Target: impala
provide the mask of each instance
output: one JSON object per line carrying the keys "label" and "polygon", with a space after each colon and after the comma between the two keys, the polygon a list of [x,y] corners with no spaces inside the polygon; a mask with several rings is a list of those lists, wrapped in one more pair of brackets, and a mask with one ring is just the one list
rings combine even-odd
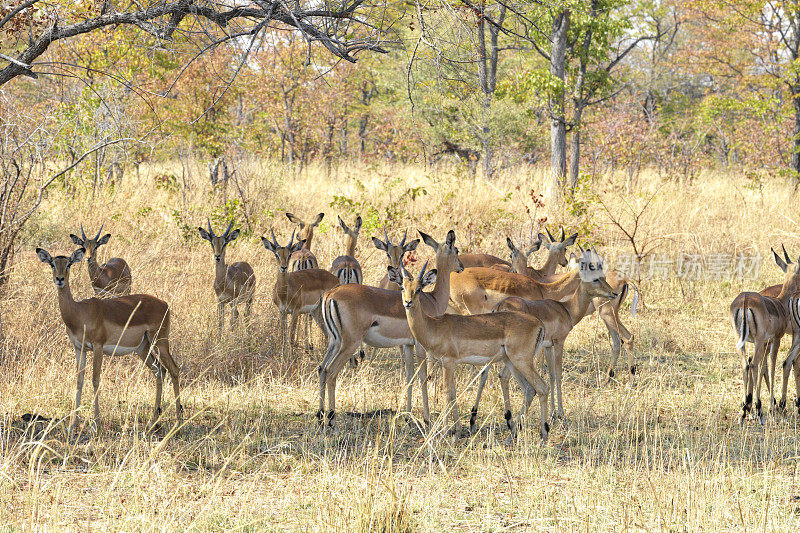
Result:
{"label": "impala", "polygon": [[362,225],[362,218],[358,216],[352,229],[339,217],[337,217],[345,239],[345,254],[334,259],[332,263],[331,271],[339,280],[341,284],[354,283],[363,283],[363,275],[361,267],[355,256],[355,250],[359,233]]}
{"label": "impala", "polygon": [[130,294],[132,280],[130,268],[124,259],[114,257],[109,259],[106,263],[99,265],[97,261],[97,251],[99,247],[107,243],[112,235],[108,234],[101,236],[103,225],[93,239],[88,239],[81,223],[81,238],[71,233],[70,237],[73,242],[86,250],[87,266],[91,283],[96,295],[119,295]]}
{"label": "impala", "polygon": [[[580,284],[569,299],[561,302],[550,299],[532,301],[517,297],[511,297],[502,301],[495,307],[495,311],[513,311],[528,314],[540,320],[545,328],[545,347],[547,351],[547,365],[549,374],[554,413],[555,417],[564,418],[562,395],[563,351],[565,339],[577,323],[588,314],[588,309],[594,298],[606,300],[614,299],[617,295],[605,278],[602,263],[595,252],[583,254],[579,262],[579,271],[582,275]],[[481,374],[476,401],[471,414],[470,425],[473,432],[479,403],[488,373],[487,367]],[[501,371],[501,383],[506,404],[506,413],[510,412],[508,389],[508,370]]]}
{"label": "impala", "polygon": [[227,265],[225,261],[226,246],[240,235],[239,229],[231,230],[233,226],[233,219],[222,235],[216,236],[208,219],[208,231],[201,227],[197,228],[202,239],[209,241],[212,246],[215,263],[215,274],[213,286],[218,302],[218,319],[220,336],[223,328],[225,305],[230,305],[232,312],[230,324],[232,330],[238,317],[238,303],[245,303],[245,319],[249,318],[251,310],[255,285],[255,278],[253,268],[246,262],[237,262]]}
{"label": "impala", "polygon": [[[554,275],[558,266],[566,267],[568,263],[566,257],[567,249],[575,243],[578,236],[577,232],[566,239],[563,227],[560,240],[555,240],[547,229],[547,238],[544,234],[539,233],[535,242],[524,252],[516,247],[511,239],[507,237],[507,245],[510,249],[511,271],[527,275],[537,280],[541,280]],[[528,257],[541,247],[545,247],[548,251],[545,263],[539,269],[527,265]]]}
{"label": "impala", "polygon": [[324,218],[324,213],[319,213],[313,222],[309,223],[291,213],[286,213],[287,218],[299,227],[298,241],[302,241],[305,243],[303,247],[294,252],[290,261],[290,270],[295,271],[312,268],[319,268],[318,260],[311,251],[311,246],[314,234],[314,230]]}
{"label": "impala", "polygon": [[[289,242],[286,246],[280,246],[271,230],[272,241],[262,236],[262,242],[265,248],[274,253],[278,266],[278,273],[274,287],[273,296],[273,301],[279,310],[284,355],[288,341],[291,356],[296,338],[297,323],[301,314],[310,315],[316,311],[322,294],[340,284],[337,277],[325,270],[313,268],[289,272],[290,259],[293,253],[303,248],[305,242],[302,240],[294,241],[294,231]],[[286,326],[288,313],[292,315],[292,319],[287,342],[287,330]]]}
{"label": "impala", "polygon": [[[772,249],[775,262],[785,274],[784,281],[777,296],[773,297],[760,293],[744,292],[738,295],[731,304],[730,311],[731,321],[738,338],[737,349],[741,352],[744,390],[744,398],[740,423],[744,422],[752,406],[754,389],[755,389],[755,415],[762,425],[764,421],[761,398],[761,376],[765,375],[770,395],[770,410],[774,413],[776,405],[774,390],[775,365],[781,340],[784,334],[791,331],[793,335],[793,342],[789,354],[784,364],[784,395],[781,402],[785,405],[785,389],[791,367],[797,364],[797,354],[800,347],[798,330],[800,329],[800,315],[798,311],[798,290],[800,290],[800,269],[796,264],[791,268],[787,253],[783,259]],[[754,357],[748,358],[746,352],[746,342],[754,343]],[[764,291],[770,293],[770,287]]]}
{"label": "impala", "polygon": [[[403,283],[402,298],[409,327],[414,337],[430,356],[439,361],[443,365],[449,405],[456,435],[460,434],[460,424],[456,402],[455,368],[456,364],[487,365],[500,361],[507,363],[523,390],[525,400],[521,416],[525,413],[534,396],[539,394],[540,408],[540,431],[542,440],[546,442],[549,432],[547,398],[548,386],[533,366],[535,357],[545,338],[545,328],[538,318],[515,312],[503,312],[465,316],[448,314],[432,317],[425,313],[420,301],[424,287],[436,281],[437,273],[436,268],[426,273],[427,262],[416,280],[402,267],[402,279],[396,269],[389,267],[394,281]],[[517,435],[510,412],[506,411],[506,421],[513,435]]]}
{"label": "impala", "polygon": [[[388,265],[397,268],[401,265],[405,254],[415,250],[421,240],[415,239],[406,243],[407,235],[407,230],[405,231],[402,240],[396,245],[391,242],[385,229],[385,242],[376,237],[372,238],[374,246],[378,249],[384,251],[387,255],[388,261]],[[386,274],[379,283],[378,287],[382,289],[393,290],[400,290],[399,286],[389,280],[388,274]]]}
{"label": "impala", "polygon": [[179,395],[179,369],[172,356],[169,347],[170,311],[167,303],[150,295],[138,294],[101,299],[95,297],[79,301],[74,301],[69,284],[70,267],[81,260],[85,252],[84,248],[77,249],[69,257],[61,255],[53,257],[45,249],[37,248],[36,252],[40,260],[51,267],[61,316],[66,328],[68,337],[76,352],[77,384],[75,408],[71,416],[69,431],[73,435],[77,422],[77,412],[80,406],[86,367],[86,352],[92,350],[92,381],[94,389],[94,425],[99,428],[99,389],[103,355],[123,355],[136,353],[156,377],[156,393],[151,428],[156,427],[161,413],[161,403],[164,371],[168,372],[174,388],[178,426],[182,423],[183,411]]}
{"label": "impala", "polygon": [[[415,340],[409,328],[402,302],[400,291],[354,284],[338,286],[324,295],[322,301],[322,326],[328,338],[328,346],[322,362],[319,367],[319,410],[317,414],[320,423],[332,425],[335,414],[335,389],[337,376],[345,363],[363,343],[376,347],[402,346],[406,381],[406,411],[411,413],[412,383],[414,375],[414,356]],[[420,304],[429,316],[438,316],[446,311],[449,299],[450,285],[448,281],[450,272],[463,270],[455,243],[455,233],[450,229],[444,243],[439,243],[427,234],[420,232],[423,241],[437,252],[435,258],[438,271],[443,273],[442,278],[436,282],[433,291],[420,295]],[[418,346],[419,377],[425,424],[429,423],[430,417],[427,392],[427,363],[423,347]],[[325,402],[327,392],[329,411],[325,414]]]}

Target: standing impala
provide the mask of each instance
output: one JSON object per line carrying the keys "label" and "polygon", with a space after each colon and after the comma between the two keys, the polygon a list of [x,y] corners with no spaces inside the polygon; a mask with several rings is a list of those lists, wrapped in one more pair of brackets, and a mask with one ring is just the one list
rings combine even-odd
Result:
{"label": "standing impala", "polygon": [[355,250],[359,233],[362,225],[362,218],[358,216],[352,229],[339,217],[337,217],[340,226],[343,232],[345,241],[345,254],[334,259],[332,263],[331,271],[339,280],[341,284],[354,283],[363,283],[363,275],[361,267],[355,256]]}
{"label": "standing impala", "polygon": [[170,313],[168,303],[149,295],[140,294],[101,299],[95,297],[75,302],[69,284],[69,271],[71,266],[81,260],[85,252],[83,248],[76,249],[69,257],[61,255],[53,257],[43,249],[37,247],[36,251],[40,260],[51,267],[58,297],[59,308],[69,339],[75,350],[77,371],[77,385],[75,409],[71,417],[69,432],[73,435],[77,422],[77,412],[80,406],[86,366],[86,352],[92,350],[92,380],[94,391],[94,424],[99,429],[99,389],[103,355],[123,355],[136,353],[156,377],[156,393],[151,427],[155,427],[161,415],[161,402],[164,372],[168,372],[174,388],[178,426],[182,423],[183,412],[179,394],[179,369],[171,355],[169,347]]}
{"label": "standing impala", "polygon": [[[314,268],[289,272],[290,259],[293,253],[301,249],[306,243],[302,240],[294,241],[294,231],[289,242],[286,246],[279,246],[273,231],[271,231],[272,241],[262,236],[262,242],[265,248],[274,253],[278,266],[278,273],[273,293],[273,301],[279,310],[284,355],[288,344],[291,357],[296,339],[297,322],[301,314],[310,315],[316,312],[323,293],[339,285],[339,279],[328,271]],[[292,314],[291,330],[287,341],[287,314]],[[306,336],[310,341],[310,331]]]}
{"label": "standing impala", "polygon": [[[386,253],[388,261],[388,266],[399,268],[402,263],[405,254],[415,250],[420,242],[418,238],[406,243],[407,235],[407,230],[405,231],[402,240],[396,245],[391,242],[385,229],[385,242],[376,237],[372,238],[374,246],[378,249]],[[388,273],[381,280],[378,285],[378,288],[390,290],[400,290],[399,286],[389,280]]]}
{"label": "standing impala", "polygon": [[[328,345],[322,362],[319,367],[319,410],[317,414],[319,421],[324,424],[326,419],[331,426],[335,413],[335,395],[336,379],[343,366],[363,343],[376,347],[386,348],[394,346],[402,346],[406,381],[406,411],[411,412],[412,382],[415,372],[414,350],[416,342],[409,328],[399,291],[347,283],[329,291],[322,298],[322,325],[328,338]],[[455,243],[455,233],[450,229],[444,243],[439,243],[427,234],[420,232],[424,242],[435,250],[437,267],[443,278],[436,282],[433,291],[420,295],[420,304],[429,316],[438,316],[446,311],[449,299],[450,285],[448,281],[450,272],[463,270]],[[427,363],[423,349],[420,345],[418,354],[419,366],[419,376],[425,423],[430,421],[427,391]],[[327,392],[329,411],[325,414],[325,402]]]}
{"label": "standing impala", "polygon": [[[570,298],[561,302],[550,299],[538,300],[534,301],[517,297],[511,297],[502,301],[496,306],[495,311],[511,311],[524,313],[539,319],[545,327],[545,347],[548,353],[547,362],[555,418],[564,418],[562,395],[563,354],[565,340],[573,328],[587,313],[593,299],[597,298],[605,300],[616,298],[617,294],[605,279],[602,262],[594,251],[583,254],[579,261],[579,270],[581,281],[576,290]],[[475,404],[472,410],[470,425],[473,431],[479,403],[488,373],[488,368],[482,372]],[[508,402],[508,372],[504,369],[500,376],[504,399]],[[506,402],[506,411],[510,413],[510,405]]]}
{"label": "standing impala", "polygon": [[[755,414],[760,423],[764,424],[761,397],[761,377],[765,374],[770,395],[770,410],[774,413],[776,406],[774,390],[775,365],[781,340],[786,332],[793,332],[793,342],[788,356],[784,364],[784,394],[782,402],[785,406],[785,389],[790,369],[794,365],[797,372],[797,355],[800,348],[800,313],[798,313],[798,299],[800,287],[800,266],[794,265],[790,268],[791,261],[784,260],[772,249],[775,262],[786,274],[779,294],[775,297],[767,296],[762,293],[744,292],[738,295],[731,304],[730,311],[731,321],[738,338],[737,348],[741,353],[744,390],[744,398],[740,423],[744,422],[752,406],[753,395],[755,391]],[[750,341],[756,346],[752,358],[747,358],[746,345]],[[763,292],[771,292],[767,289]]]}
{"label": "standing impala", "polygon": [[81,223],[81,238],[71,233],[70,237],[73,242],[86,250],[87,264],[90,280],[96,295],[100,296],[107,295],[119,295],[130,294],[132,280],[130,268],[123,259],[114,257],[109,259],[106,263],[99,265],[97,261],[97,251],[99,247],[107,243],[112,235],[106,234],[101,239],[102,226],[95,237],[91,239],[87,238]]}
{"label": "standing impala", "polygon": [[305,243],[302,248],[294,252],[290,261],[290,271],[295,271],[312,268],[319,268],[318,260],[311,251],[311,246],[314,234],[314,230],[324,218],[324,213],[319,213],[313,222],[309,223],[291,213],[286,213],[287,218],[299,227],[298,241],[302,241]]}
{"label": "standing impala", "polygon": [[[441,362],[443,366],[449,404],[457,436],[460,432],[460,423],[456,402],[455,366],[459,364],[488,365],[500,361],[507,362],[523,390],[525,400],[522,411],[524,415],[535,394],[539,396],[540,406],[540,433],[543,441],[547,440],[549,431],[548,416],[548,386],[534,367],[535,356],[545,337],[545,328],[538,318],[515,312],[502,312],[468,316],[445,314],[434,318],[426,314],[420,302],[423,288],[436,281],[437,269],[426,272],[427,263],[416,280],[402,267],[402,279],[396,269],[389,267],[394,281],[402,283],[403,304],[410,329],[415,338],[431,357]],[[516,434],[510,411],[506,411],[506,420],[512,435]]]}
{"label": "standing impala", "polygon": [[215,274],[213,286],[218,302],[218,319],[220,336],[223,328],[225,305],[230,305],[232,310],[230,325],[232,330],[238,317],[237,304],[245,303],[245,318],[249,318],[251,310],[255,285],[255,278],[253,268],[246,262],[237,262],[227,265],[225,261],[226,246],[237,238],[240,233],[239,229],[232,231],[233,219],[222,236],[215,234],[208,219],[208,231],[201,227],[197,228],[202,239],[209,241],[212,246],[215,263]]}

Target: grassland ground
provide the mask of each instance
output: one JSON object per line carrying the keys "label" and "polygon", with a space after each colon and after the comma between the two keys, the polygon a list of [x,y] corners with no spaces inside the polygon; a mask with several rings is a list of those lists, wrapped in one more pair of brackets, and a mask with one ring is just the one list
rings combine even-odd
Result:
{"label": "grassland ground", "polygon": [[[2,306],[5,341],[0,377],[0,522],[13,529],[123,529],[417,531],[626,531],[796,531],[800,526],[798,414],[740,428],[741,372],[726,308],[739,291],[767,286],[782,279],[768,248],[783,243],[793,255],[800,253],[800,231],[791,187],[774,181],[748,187],[740,176],[707,174],[688,184],[643,174],[632,193],[613,175],[596,178],[566,210],[537,205],[529,192],[542,190],[543,176],[525,169],[509,170],[491,183],[469,180],[455,171],[413,167],[341,167],[331,176],[311,166],[299,174],[265,161],[244,162],[227,189],[211,190],[199,165],[185,168],[173,163],[141,167],[139,175],[91,194],[85,186],[54,189],[25,233]],[[640,374],[633,386],[618,364],[619,381],[605,382],[610,350],[605,328],[595,316],[582,321],[567,341],[564,384],[566,423],[555,425],[544,448],[531,417],[517,444],[506,446],[500,390],[494,376],[486,388],[477,435],[456,440],[447,435],[439,370],[430,383],[436,424],[427,436],[408,426],[399,412],[404,396],[397,350],[383,350],[355,370],[345,369],[338,383],[336,432],[319,432],[315,420],[321,337],[317,331],[314,349],[290,360],[281,356],[276,311],[271,300],[276,265],[258,239],[273,227],[282,242],[292,231],[282,212],[327,213],[314,241],[314,252],[326,267],[343,249],[336,214],[349,222],[358,211],[366,220],[357,251],[367,282],[376,283],[385,272],[384,255],[372,246],[369,236],[381,234],[388,219],[390,236],[419,228],[438,238],[454,227],[461,252],[484,251],[506,257],[505,235],[525,241],[540,218],[581,230],[582,243],[593,243],[612,260],[632,250],[612,218],[623,224],[652,197],[641,218],[636,239],[659,254],[761,254],[759,278],[643,279],[643,304],[634,318],[626,306],[621,316],[636,338],[634,349]],[[74,249],[67,236],[83,223],[89,233],[104,223],[112,238],[99,254],[126,258],[132,267],[134,292],[155,294],[173,306],[171,344],[182,371],[182,395],[188,421],[179,434],[145,434],[155,389],[152,377],[134,357],[107,358],[101,379],[101,432],[68,442],[63,429],[74,399],[75,363],[58,312],[50,271],[35,258],[35,245],[60,254]],[[195,232],[208,215],[217,228],[234,215],[243,234],[228,250],[227,261],[247,260],[257,272],[256,302],[250,324],[217,337],[211,249]],[[475,393],[474,368],[459,372],[459,403],[464,423]],[[71,282],[75,296],[91,295],[85,264],[72,268]],[[19,419],[26,412],[54,419],[26,429]],[[82,420],[91,419],[91,386],[86,383]],[[165,390],[167,422],[175,420],[173,397]],[[415,259],[431,257],[422,244]],[[419,394],[415,394],[415,416],[420,414]]]}

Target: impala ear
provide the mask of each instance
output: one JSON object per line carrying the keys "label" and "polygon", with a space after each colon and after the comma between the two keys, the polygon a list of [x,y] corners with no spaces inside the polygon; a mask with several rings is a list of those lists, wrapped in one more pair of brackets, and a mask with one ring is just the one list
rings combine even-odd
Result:
{"label": "impala ear", "polygon": [[97,242],[97,246],[103,245],[107,244],[111,236],[111,234],[109,233],[100,238]]}
{"label": "impala ear", "polygon": [[273,252],[274,253],[276,252],[276,248],[274,243],[270,240],[262,236],[261,238],[263,246],[268,250]]}
{"label": "impala ear", "polygon": [[80,262],[84,256],[85,252],[85,248],[81,247],[74,251],[71,255],[68,261],[67,265],[68,267],[75,263]]}
{"label": "impala ear", "polygon": [[362,217],[359,214],[356,219],[354,227],[354,231],[355,233],[359,233],[363,223]]}
{"label": "impala ear", "polygon": [[578,233],[576,232],[564,241],[563,240],[565,247],[566,247],[574,245],[578,236]]}
{"label": "impala ear", "polygon": [[226,239],[226,244],[229,243],[234,240],[238,237],[240,233],[240,229],[235,229],[229,233]]}
{"label": "impala ear", "polygon": [[421,281],[420,289],[424,287],[435,283],[437,275],[437,269],[434,268],[426,272]]}
{"label": "impala ear", "polygon": [[415,239],[403,245],[403,251],[406,252],[414,251],[417,247],[420,241],[419,239]]}
{"label": "impala ear", "polygon": [[771,250],[773,254],[774,259],[779,268],[785,273],[787,270],[788,266],[786,262],[779,256],[773,248],[771,248]]}
{"label": "impala ear", "polygon": [[[199,235],[200,233],[201,238],[210,242],[211,242],[211,237],[207,231],[203,228],[202,227],[198,227]],[[81,243],[77,243],[76,241],[76,244],[83,244]]]}
{"label": "impala ear", "polygon": [[338,222],[343,231],[346,233],[348,230],[349,229],[346,224],[342,219],[341,217],[337,215]]}
{"label": "impala ear", "polygon": [[73,234],[70,234],[70,238],[74,244],[75,244],[79,246],[83,246],[84,243],[82,239]]}
{"label": "impala ear", "polygon": [[446,244],[450,246],[453,246],[455,242],[456,238],[454,230],[453,231],[452,229],[448,231],[446,238]]}
{"label": "impala ear", "polygon": [[41,248],[36,247],[36,251],[37,255],[41,262],[48,264],[53,266],[53,260],[49,252]]}
{"label": "impala ear", "polygon": [[532,254],[539,250],[543,243],[543,239],[544,235],[539,233],[537,239],[528,249],[525,253],[526,257],[528,257]]}
{"label": "impala ear", "polygon": [[432,237],[425,233],[421,231],[419,231],[420,236],[421,235],[423,242],[427,245],[431,247],[435,250],[438,250],[439,244]]}
{"label": "impala ear", "polygon": [[301,227],[305,225],[304,222],[293,214],[288,212],[285,213],[287,217],[292,223],[300,225]]}
{"label": "impala ear", "polygon": [[314,222],[310,225],[314,226],[318,226],[319,224],[323,219],[325,214],[323,213],[319,213],[316,218]]}
{"label": "impala ear", "polygon": [[376,248],[385,252],[387,251],[387,243],[375,237],[372,237],[372,239],[373,243]]}
{"label": "impala ear", "polygon": [[507,237],[507,245],[510,251],[513,253],[518,251],[510,237]]}
{"label": "impala ear", "polygon": [[293,244],[290,251],[295,252],[300,250],[304,247],[307,240],[305,239],[301,239],[303,240],[299,240]]}
{"label": "impala ear", "polygon": [[397,268],[390,265],[387,270],[388,280],[401,286],[403,283],[402,279],[402,275],[401,271]]}

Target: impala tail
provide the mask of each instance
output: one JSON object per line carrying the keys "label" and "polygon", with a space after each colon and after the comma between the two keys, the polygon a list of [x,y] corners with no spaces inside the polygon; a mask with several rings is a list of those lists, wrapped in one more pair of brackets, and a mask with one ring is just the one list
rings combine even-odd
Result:
{"label": "impala tail", "polygon": [[739,335],[739,339],[736,346],[737,350],[741,350],[744,348],[749,332],[747,316],[749,311],[746,300],[745,299],[741,311],[737,310],[735,318],[735,323],[738,329]]}

